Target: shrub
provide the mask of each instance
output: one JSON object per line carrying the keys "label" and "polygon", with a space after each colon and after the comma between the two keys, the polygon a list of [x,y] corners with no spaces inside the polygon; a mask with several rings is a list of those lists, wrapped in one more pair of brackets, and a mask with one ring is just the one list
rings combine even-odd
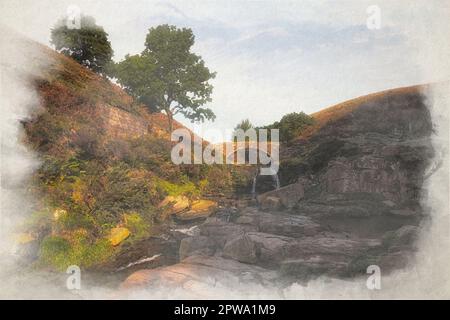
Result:
{"label": "shrub", "polygon": [[177,196],[181,195],[190,196],[196,196],[200,195],[200,191],[198,187],[193,183],[189,181],[180,184],[172,183],[168,181],[160,179],[158,179],[157,182],[157,188],[161,190],[161,192],[165,195]]}
{"label": "shrub", "polygon": [[108,240],[103,238],[92,241],[85,230],[79,229],[63,237],[61,236],[49,236],[44,239],[41,245],[40,256],[41,263],[52,267],[60,271],[65,271],[68,266],[73,265],[88,268],[106,261],[114,252],[112,247]]}
{"label": "shrub", "polygon": [[65,239],[61,237],[57,236],[50,236],[45,238],[41,244],[40,251],[40,259],[45,265],[49,265],[54,267],[59,270],[63,270],[72,264],[68,259],[68,253],[70,249],[70,243]]}
{"label": "shrub", "polygon": [[132,212],[124,215],[125,226],[131,231],[131,234],[134,239],[138,239],[143,238],[149,235],[149,233],[151,225],[137,213],[136,212]]}

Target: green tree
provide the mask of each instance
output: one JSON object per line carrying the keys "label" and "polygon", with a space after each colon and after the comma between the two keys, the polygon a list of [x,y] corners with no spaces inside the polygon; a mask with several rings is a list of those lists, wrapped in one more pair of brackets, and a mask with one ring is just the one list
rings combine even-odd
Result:
{"label": "green tree", "polygon": [[202,107],[206,103],[211,101],[211,95],[213,87],[208,81],[216,76],[208,69],[200,56],[190,52],[194,42],[194,36],[192,30],[188,28],[179,29],[174,26],[161,25],[150,29],[146,37],[145,48],[141,54],[131,56],[127,55],[124,60],[115,65],[114,73],[120,83],[127,92],[148,106],[152,110],[163,111],[167,114],[169,131],[173,130],[173,117],[177,114],[181,114],[192,121],[214,120],[215,116],[211,109]]}
{"label": "green tree", "polygon": [[[248,120],[250,119],[245,119],[238,123],[234,129],[232,136],[235,137],[238,130],[240,129],[244,131],[244,133],[248,130],[254,128],[253,124]],[[248,140],[247,138],[246,140]]]}
{"label": "green tree", "polygon": [[297,113],[293,112],[286,115],[282,117],[280,121],[275,122],[271,125],[264,127],[267,129],[279,129],[279,133],[280,141],[284,142],[289,143],[296,138],[302,133],[305,128],[314,124],[314,119],[310,116],[302,112]]}
{"label": "green tree", "polygon": [[91,16],[81,15],[79,28],[69,28],[67,22],[67,18],[60,19],[51,31],[51,42],[57,51],[72,58],[81,64],[100,74],[104,74],[108,65],[111,63],[111,59],[113,55],[113,51],[110,43],[108,39],[108,35],[101,26],[96,25],[95,19]]}
{"label": "green tree", "polygon": [[238,123],[234,129],[235,130],[242,129],[244,132],[254,127],[249,120],[250,119],[244,119],[246,120],[242,120],[239,124]]}

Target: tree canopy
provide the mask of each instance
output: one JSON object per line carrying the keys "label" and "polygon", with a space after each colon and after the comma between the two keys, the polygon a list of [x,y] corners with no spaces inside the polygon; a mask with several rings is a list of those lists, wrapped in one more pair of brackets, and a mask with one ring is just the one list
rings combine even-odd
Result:
{"label": "tree canopy", "polygon": [[238,123],[234,129],[235,131],[239,129],[242,129],[244,132],[254,127],[250,121],[249,119],[245,119]]}
{"label": "tree canopy", "polygon": [[113,51],[107,34],[102,27],[97,25],[94,18],[90,16],[82,15],[81,14],[79,28],[69,28],[68,18],[64,18],[58,21],[51,31],[51,42],[57,51],[67,56],[71,57],[81,64],[100,74],[105,74],[107,66],[111,63],[111,59],[113,55]]}
{"label": "tree canopy", "polygon": [[280,121],[277,121],[270,125],[262,127],[268,129],[279,129],[279,133],[280,141],[288,143],[299,136],[303,131],[307,127],[314,124],[314,119],[310,116],[302,112],[293,112],[283,116]]}
{"label": "tree canopy", "polygon": [[173,117],[177,114],[181,114],[192,121],[214,120],[215,116],[211,109],[202,106],[211,101],[213,87],[208,81],[216,76],[206,67],[202,58],[191,51],[195,39],[192,30],[188,28],[179,28],[169,25],[161,25],[150,29],[146,37],[145,48],[139,55],[127,55],[124,60],[116,64],[114,68],[114,74],[127,92],[148,106],[151,110],[164,111],[168,117],[169,130],[172,131],[173,125]]}

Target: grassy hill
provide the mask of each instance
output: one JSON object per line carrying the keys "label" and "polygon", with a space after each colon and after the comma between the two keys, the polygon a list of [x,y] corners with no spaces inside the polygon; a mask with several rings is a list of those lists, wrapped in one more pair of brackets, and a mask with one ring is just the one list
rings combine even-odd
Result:
{"label": "grassy hill", "polygon": [[[44,56],[49,60],[41,76],[31,80],[40,98],[40,110],[34,117],[23,122],[26,143],[37,152],[41,161],[41,166],[34,176],[31,191],[38,201],[33,215],[25,222],[20,231],[26,235],[24,239],[32,240],[39,244],[40,264],[62,269],[71,264],[88,267],[104,262],[120,251],[120,246],[113,248],[107,238],[113,228],[125,227],[132,232],[126,241],[131,242],[150,235],[166,222],[160,219],[157,204],[168,195],[184,195],[190,198],[199,198],[203,193],[232,192],[232,176],[228,168],[215,166],[175,166],[170,159],[171,144],[167,130],[167,120],[164,114],[150,112],[117,86],[80,65],[73,60],[42,46],[36,45]],[[181,127],[180,123],[175,123],[174,128]]]}

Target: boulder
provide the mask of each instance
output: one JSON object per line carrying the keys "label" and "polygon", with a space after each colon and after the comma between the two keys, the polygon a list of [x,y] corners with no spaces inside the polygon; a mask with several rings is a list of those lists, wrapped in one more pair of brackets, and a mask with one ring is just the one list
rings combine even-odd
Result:
{"label": "boulder", "polygon": [[207,237],[199,235],[199,236],[188,237],[181,240],[179,251],[180,260],[182,260],[189,256],[194,255],[202,254],[206,255],[210,255],[214,253],[214,243]]}
{"label": "boulder", "polygon": [[369,239],[347,239],[341,235],[329,234],[324,233],[311,237],[295,238],[259,232],[249,232],[247,234],[248,240],[254,243],[256,255],[258,258],[256,263],[265,266],[280,266],[285,260],[302,259],[307,262],[311,257],[315,256],[325,261],[329,261],[329,265],[336,265],[342,263],[348,263],[357,255],[369,249],[381,245],[380,241]]}
{"label": "boulder", "polygon": [[261,198],[259,201],[260,206],[262,210],[272,210],[276,211],[281,209],[282,207],[281,201],[280,198],[273,196],[266,196],[268,197]]}
{"label": "boulder", "polygon": [[249,232],[247,235],[249,241],[253,242],[258,258],[258,263],[264,265],[268,265],[272,266],[280,264],[279,262],[289,257],[290,247],[295,244],[295,239],[287,237],[276,235],[258,232]]}
{"label": "boulder", "polygon": [[244,234],[236,238],[230,239],[225,245],[223,251],[223,256],[240,262],[247,263],[255,263],[257,260],[255,243],[247,236]]}
{"label": "boulder", "polygon": [[185,196],[167,196],[163,201],[159,203],[158,208],[163,209],[164,211],[164,215],[165,217],[170,216],[170,215],[179,213],[188,209],[190,204],[190,203],[189,199]]}
{"label": "boulder", "polygon": [[140,270],[130,275],[121,285],[121,289],[127,289],[138,288],[151,290],[160,287],[167,288],[172,286],[181,287],[188,290],[192,289],[197,296],[204,299],[208,298],[210,299],[215,290],[204,290],[208,288],[212,289],[218,285],[227,288],[235,288],[240,284],[244,282],[248,282],[254,285],[263,284],[268,284],[276,280],[278,276],[277,273],[260,267],[249,265],[232,260],[214,256],[214,257],[201,256],[196,255],[185,259],[177,264],[161,268]]}
{"label": "boulder", "polygon": [[256,223],[260,232],[268,233],[285,236],[297,238],[307,236],[312,236],[316,234],[321,230],[321,226],[313,221],[310,217],[294,215],[284,214],[281,213],[279,214],[261,213],[255,217]]}
{"label": "boulder", "polygon": [[[257,197],[259,203],[263,206],[263,203],[267,202],[267,198],[275,198],[279,199],[280,204],[285,208],[289,209],[295,206],[304,196],[304,188],[302,183],[298,182],[297,183],[291,184],[278,189],[267,192],[262,194]],[[266,208],[269,209],[271,208]]]}
{"label": "boulder", "polygon": [[217,202],[209,200],[197,200],[193,201],[188,211],[184,211],[176,213],[176,218],[180,220],[192,220],[196,219],[209,217],[216,209],[218,205]]}
{"label": "boulder", "polygon": [[130,233],[129,229],[128,229],[124,227],[115,227],[117,228],[112,228],[108,237],[108,239],[113,246],[117,246],[118,245],[122,242],[129,237]]}
{"label": "boulder", "polygon": [[223,247],[228,240],[239,236],[246,232],[251,231],[256,231],[258,226],[252,225],[244,225],[229,223],[225,221],[219,219],[215,217],[209,217],[203,224],[199,226],[201,235],[208,236],[215,245],[219,247]]}

